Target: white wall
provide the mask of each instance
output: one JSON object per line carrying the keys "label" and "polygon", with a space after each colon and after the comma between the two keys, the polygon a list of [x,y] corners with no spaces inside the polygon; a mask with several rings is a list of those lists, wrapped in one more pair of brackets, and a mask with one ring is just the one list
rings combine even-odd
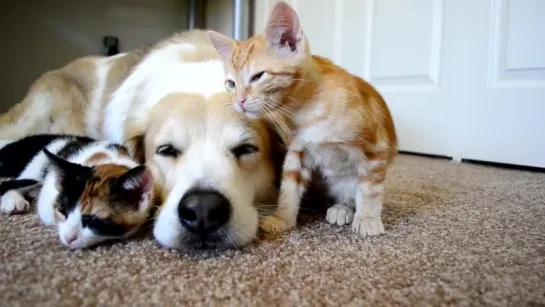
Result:
{"label": "white wall", "polygon": [[152,43],[186,27],[187,0],[97,0],[93,1],[75,0],[50,0],[46,1],[24,0],[5,0],[0,5],[0,36],[2,40],[0,51],[0,67],[3,71],[0,75],[0,113],[22,99],[31,82],[47,70],[56,68],[75,58],[85,55],[102,53],[102,36],[112,35],[120,37],[120,51],[125,51],[143,44]]}

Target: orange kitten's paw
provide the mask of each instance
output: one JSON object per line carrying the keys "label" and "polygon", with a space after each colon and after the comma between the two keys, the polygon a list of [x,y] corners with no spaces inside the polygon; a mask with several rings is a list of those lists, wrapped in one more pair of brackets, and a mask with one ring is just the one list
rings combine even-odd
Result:
{"label": "orange kitten's paw", "polygon": [[384,226],[380,216],[378,217],[359,216],[355,216],[352,225],[352,231],[358,234],[363,237],[374,236],[385,234]]}
{"label": "orange kitten's paw", "polygon": [[264,218],[262,225],[263,230],[268,233],[273,234],[278,234],[283,233],[289,230],[294,227],[296,223],[289,223],[284,219],[275,215],[271,215]]}
{"label": "orange kitten's paw", "polygon": [[326,219],[330,224],[335,224],[340,226],[349,224],[352,222],[354,215],[354,209],[345,204],[341,203],[342,204],[337,204],[331,207],[327,210]]}
{"label": "orange kitten's paw", "polygon": [[7,214],[15,214],[28,212],[30,208],[30,204],[19,192],[15,191],[8,191],[2,196],[0,204],[0,212]]}

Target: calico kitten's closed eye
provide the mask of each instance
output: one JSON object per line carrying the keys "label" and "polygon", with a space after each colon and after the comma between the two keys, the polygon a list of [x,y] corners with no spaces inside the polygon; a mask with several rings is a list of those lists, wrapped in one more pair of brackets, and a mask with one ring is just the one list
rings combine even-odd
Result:
{"label": "calico kitten's closed eye", "polygon": [[118,224],[110,218],[105,218],[103,219],[96,216],[83,214],[81,218],[82,227],[91,229],[95,234],[105,236],[115,236],[117,237],[122,236],[126,233],[126,229],[122,225]]}

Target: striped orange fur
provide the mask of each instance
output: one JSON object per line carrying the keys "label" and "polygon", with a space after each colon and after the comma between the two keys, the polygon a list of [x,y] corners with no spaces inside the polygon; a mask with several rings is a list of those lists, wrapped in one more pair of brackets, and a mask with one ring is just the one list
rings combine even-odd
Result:
{"label": "striped orange fur", "polygon": [[373,236],[385,233],[381,216],[386,172],[397,152],[397,138],[394,123],[386,102],[378,91],[369,83],[323,57],[311,53],[310,44],[304,34],[296,13],[285,1],[275,4],[264,33],[256,35],[245,41],[237,41],[213,31],[209,31],[209,37],[224,60],[226,73],[226,88],[232,95],[234,108],[252,118],[261,117],[269,119],[286,138],[289,148],[285,159],[278,208],[275,214],[263,220],[263,228],[270,232],[284,232],[295,226],[301,200],[311,178],[311,169],[319,168],[324,175],[328,186],[337,203],[329,209],[326,218],[330,223],[341,225],[351,223],[353,231],[363,236]]}

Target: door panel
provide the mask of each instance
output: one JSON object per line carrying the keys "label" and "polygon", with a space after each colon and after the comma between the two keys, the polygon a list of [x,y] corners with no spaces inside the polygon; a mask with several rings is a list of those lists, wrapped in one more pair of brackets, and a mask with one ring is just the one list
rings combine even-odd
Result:
{"label": "door panel", "polygon": [[445,103],[448,87],[441,79],[443,31],[443,15],[442,0],[420,0],[414,1],[392,0],[367,0],[367,10],[369,15],[365,35],[358,34],[360,38],[366,40],[369,52],[365,57],[364,70],[360,75],[378,88],[385,98],[393,114],[399,136],[400,150],[441,155],[448,154],[447,126],[445,122],[446,108]]}

